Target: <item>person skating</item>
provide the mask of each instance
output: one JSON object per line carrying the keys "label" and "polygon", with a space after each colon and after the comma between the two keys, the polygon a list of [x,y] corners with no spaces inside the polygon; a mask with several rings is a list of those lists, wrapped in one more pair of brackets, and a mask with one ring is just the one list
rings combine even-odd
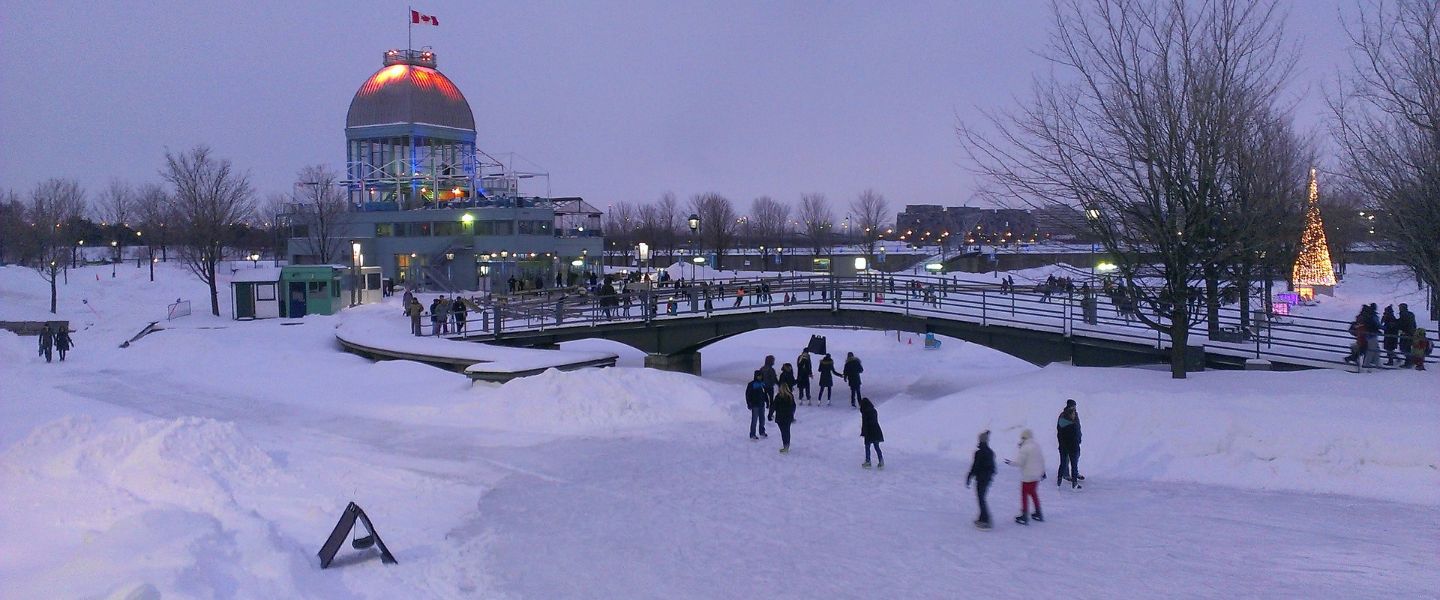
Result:
{"label": "person skating", "polygon": [[875,407],[870,399],[861,397],[859,407],[862,421],[860,434],[865,444],[865,461],[861,467],[871,468],[870,453],[873,445],[877,461],[876,468],[884,469],[884,461],[879,444],[884,441],[883,432],[878,422],[878,414]]}
{"label": "person skating", "polygon": [[764,363],[760,370],[762,374],[765,385],[765,389],[767,401],[773,400],[776,386],[778,381],[778,376],[775,367],[775,358],[772,354],[765,357]]}
{"label": "person skating", "polygon": [[797,381],[791,363],[783,363],[777,382],[781,386],[788,386],[791,388],[793,396],[795,386]]}
{"label": "person skating", "polygon": [[[1022,513],[1014,518],[1017,524],[1028,525],[1030,519],[1040,522],[1044,521],[1038,497],[1038,482],[1045,478],[1045,469],[1043,455],[1035,441],[1031,430],[1025,429],[1021,432],[1018,454],[1016,460],[1005,459],[1005,464],[1018,467],[1021,471],[1021,487]],[[1032,498],[1036,507],[1034,513],[1029,513],[1029,502]]]}
{"label": "person skating", "polygon": [[843,376],[850,390],[850,400],[853,407],[857,406],[857,402],[861,397],[861,374],[863,371],[863,367],[859,359],[852,353],[847,353],[847,357],[843,369]]}
{"label": "person skating", "polygon": [[825,400],[827,405],[833,404],[833,375],[839,375],[834,368],[834,360],[829,354],[825,354],[820,363],[819,368],[819,381],[818,379],[819,392],[817,395],[817,406],[821,400]]}
{"label": "person skating", "polygon": [[788,453],[790,449],[791,437],[791,426],[795,419],[796,406],[791,384],[781,383],[771,404],[770,412],[774,421],[781,431],[782,448],[778,451],[782,453]]}
{"label": "person skating", "polygon": [[54,342],[55,347],[58,352],[60,361],[64,362],[68,351],[74,347],[74,344],[67,327],[61,326],[56,332]]}
{"label": "person skating", "polygon": [[970,486],[972,479],[976,482],[976,492],[980,513],[974,523],[977,528],[987,530],[991,528],[991,520],[986,499],[986,494],[996,472],[994,453],[988,445],[990,432],[986,430],[980,434],[972,463],[972,467],[967,475],[966,484],[967,490]]}
{"label": "person skating", "polygon": [[1068,479],[1074,489],[1079,489],[1078,459],[1080,451],[1081,437],[1081,427],[1075,400],[1070,399],[1057,419],[1057,436],[1060,456],[1057,477],[1057,487]]}
{"label": "person skating", "polygon": [[765,391],[765,386],[761,372],[757,370],[752,381],[747,386],[745,393],[747,407],[751,412],[750,437],[753,440],[766,437],[765,427],[767,398]]}
{"label": "person skating", "polygon": [[45,357],[47,363],[52,362],[54,341],[54,333],[49,323],[43,326],[39,336],[39,345],[38,354]]}
{"label": "person skating", "polygon": [[796,384],[797,399],[803,401],[808,404],[811,398],[810,389],[810,381],[812,373],[812,367],[811,358],[807,349],[801,351],[801,353],[797,359],[796,368],[797,373]]}

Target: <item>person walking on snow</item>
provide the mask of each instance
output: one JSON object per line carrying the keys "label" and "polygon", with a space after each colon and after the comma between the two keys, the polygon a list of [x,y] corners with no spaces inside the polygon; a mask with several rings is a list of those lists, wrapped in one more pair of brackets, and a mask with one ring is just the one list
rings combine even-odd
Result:
{"label": "person walking on snow", "polygon": [[1393,306],[1386,306],[1381,321],[1381,328],[1383,335],[1383,347],[1386,352],[1386,366],[1393,366],[1396,362],[1404,362],[1403,356],[1399,356],[1397,361],[1397,351],[1400,333],[1399,319],[1395,315]]}
{"label": "person walking on snow", "polygon": [[1402,358],[1410,356],[1411,344],[1417,324],[1415,314],[1409,310],[1407,303],[1400,303],[1398,312],[1397,323],[1399,334],[1399,351]]}
{"label": "person walking on snow", "polygon": [[424,310],[420,301],[412,297],[405,309],[406,315],[410,318],[412,334],[416,336],[423,336],[423,331],[421,323],[422,315]]}
{"label": "person walking on snow", "polygon": [[792,391],[792,396],[796,382],[796,378],[791,363],[783,363],[777,382],[781,386],[789,386]]}
{"label": "person walking on snow", "polygon": [[[1030,519],[1043,523],[1043,517],[1038,496],[1038,482],[1045,478],[1045,468],[1043,455],[1034,440],[1031,429],[1025,429],[1021,432],[1018,454],[1016,460],[1005,459],[1005,464],[1017,467],[1021,470],[1021,487],[1022,513],[1014,518],[1017,524],[1028,525]],[[1035,506],[1035,513],[1029,513],[1029,502],[1033,498]]]}
{"label": "person walking on snow", "polygon": [[869,398],[860,398],[859,407],[862,421],[860,434],[864,441],[865,447],[865,461],[861,466],[867,469],[871,467],[870,454],[871,447],[874,447],[877,462],[876,467],[883,469],[884,461],[879,444],[884,441],[883,432],[878,422],[878,412]]}
{"label": "person walking on snow", "polygon": [[782,453],[788,453],[790,449],[791,435],[791,426],[795,419],[796,406],[791,385],[785,383],[781,383],[771,404],[770,410],[773,420],[779,428],[781,433],[782,447],[778,452]]}
{"label": "person walking on snow", "polygon": [[43,326],[39,336],[39,349],[38,354],[45,357],[47,363],[52,362],[53,356],[54,334],[50,324],[47,323]]}
{"label": "person walking on snow", "polygon": [[55,347],[59,355],[60,361],[64,363],[67,352],[73,348],[74,344],[67,327],[61,325],[58,329],[55,335]]}
{"label": "person walking on snow", "polygon": [[972,467],[967,476],[966,485],[968,490],[973,479],[976,483],[976,492],[980,513],[974,523],[977,528],[988,531],[991,527],[991,520],[986,499],[986,494],[996,472],[994,453],[988,445],[990,433],[987,429],[980,434],[972,463]]}
{"label": "person walking on snow", "polygon": [[767,401],[773,400],[778,379],[775,367],[775,357],[772,355],[767,355],[760,371],[763,377]]}
{"label": "person walking on snow", "polygon": [[[1078,461],[1081,439],[1081,428],[1076,403],[1073,399],[1069,400],[1057,419],[1057,435],[1060,459],[1057,477],[1057,486],[1061,485],[1067,478],[1072,484],[1072,488],[1079,489],[1081,478],[1078,473]],[[1069,472],[1067,476],[1067,465]]]}
{"label": "person walking on snow", "polygon": [[452,304],[452,308],[455,326],[455,332],[463,336],[466,332],[466,319],[467,321],[466,307],[461,297],[457,295]]}
{"label": "person walking on snow", "polygon": [[765,429],[767,397],[765,391],[765,386],[762,373],[757,370],[752,381],[747,385],[745,393],[746,404],[751,413],[750,438],[754,440],[767,437]]}
{"label": "person walking on snow", "polygon": [[843,377],[849,387],[852,407],[856,406],[858,401],[861,397],[861,374],[863,371],[863,367],[859,359],[852,353],[847,353],[847,358],[843,370]]}
{"label": "person walking on snow", "polygon": [[834,360],[829,354],[825,354],[820,363],[819,368],[819,378],[818,382],[819,390],[816,403],[818,405],[821,400],[825,400],[827,404],[833,404],[833,386],[834,384],[832,375],[840,374],[834,370]]}
{"label": "person walking on snow", "polygon": [[796,385],[797,399],[803,401],[808,404],[810,399],[810,381],[812,373],[812,365],[810,356],[807,349],[803,349],[797,360],[796,366],[797,374]]}

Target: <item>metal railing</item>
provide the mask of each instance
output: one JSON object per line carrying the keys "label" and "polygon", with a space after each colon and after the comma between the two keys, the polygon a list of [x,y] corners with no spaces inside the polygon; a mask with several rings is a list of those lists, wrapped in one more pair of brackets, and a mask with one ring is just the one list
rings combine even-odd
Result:
{"label": "metal railing", "polygon": [[[612,295],[596,294],[583,287],[556,288],[473,299],[481,315],[469,314],[469,337],[492,339],[503,334],[626,323],[662,326],[667,321],[744,312],[771,312],[800,309],[857,310],[883,312],[1061,334],[1065,336],[1139,344],[1163,350],[1172,346],[1167,334],[1141,323],[1136,313],[1140,310],[1123,301],[1119,307],[1107,295],[1054,288],[1047,293],[1042,287],[1005,290],[1000,285],[962,282],[940,276],[901,275],[881,276],[790,275],[760,278],[657,283],[631,283]],[[1321,367],[1342,366],[1354,340],[1347,321],[1292,315],[1243,319],[1237,306],[1223,306],[1219,315],[1220,336],[1212,340],[1205,320],[1190,326],[1188,345],[1203,346],[1208,353],[1240,359],[1266,359],[1292,364]],[[1086,304],[1094,304],[1087,316]]]}

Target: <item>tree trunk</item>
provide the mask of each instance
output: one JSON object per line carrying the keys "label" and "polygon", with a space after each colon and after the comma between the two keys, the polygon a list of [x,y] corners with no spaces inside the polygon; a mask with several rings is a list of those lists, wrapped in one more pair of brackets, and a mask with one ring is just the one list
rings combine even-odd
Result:
{"label": "tree trunk", "polygon": [[1239,316],[1240,327],[1242,331],[1249,331],[1251,323],[1250,318],[1250,311],[1251,301],[1250,297],[1251,287],[1251,271],[1253,267],[1248,262],[1243,264],[1240,276],[1236,282],[1236,289],[1241,290],[1238,298],[1240,315]]}
{"label": "tree trunk", "polygon": [[216,265],[213,259],[207,263],[207,270],[210,300],[213,316],[220,316],[219,309],[216,270]]}
{"label": "tree trunk", "polygon": [[1219,316],[1220,299],[1219,294],[1219,279],[1218,268],[1214,263],[1210,263],[1204,268],[1205,282],[1205,295],[1207,331],[1211,338],[1218,336],[1220,327]]}
{"label": "tree trunk", "polygon": [[57,290],[55,273],[52,268],[49,279],[50,287],[50,311],[53,315],[57,313]]}
{"label": "tree trunk", "polygon": [[1170,359],[1172,379],[1185,379],[1187,375],[1186,364],[1188,345],[1188,312],[1185,307],[1186,302],[1176,302],[1171,311],[1170,335],[1172,346]]}

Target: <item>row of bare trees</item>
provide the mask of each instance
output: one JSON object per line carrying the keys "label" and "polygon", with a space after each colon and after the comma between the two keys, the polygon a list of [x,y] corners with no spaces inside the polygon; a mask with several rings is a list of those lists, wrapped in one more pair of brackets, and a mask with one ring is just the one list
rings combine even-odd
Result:
{"label": "row of bare trees", "polygon": [[[742,214],[731,199],[716,193],[696,194],[683,207],[674,194],[668,192],[652,203],[618,202],[611,206],[605,217],[605,235],[611,247],[629,249],[640,243],[647,243],[659,254],[672,258],[682,249],[689,248],[720,256],[742,247],[758,249],[763,264],[778,247],[806,248],[816,257],[825,254],[836,243],[860,243],[872,259],[890,216],[887,199],[873,190],[865,190],[849,207],[856,219],[850,237],[838,231],[834,211],[828,198],[822,193],[805,193],[796,207],[766,195],[751,200],[748,211]],[[698,219],[698,229],[692,233],[689,221],[692,216]]]}

